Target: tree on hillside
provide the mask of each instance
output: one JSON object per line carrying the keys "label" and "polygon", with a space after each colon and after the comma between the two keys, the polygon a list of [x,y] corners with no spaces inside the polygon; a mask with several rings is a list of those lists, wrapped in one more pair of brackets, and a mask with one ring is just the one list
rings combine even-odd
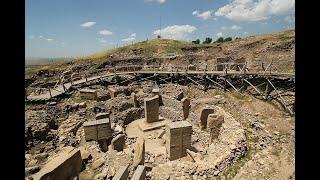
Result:
{"label": "tree on hillside", "polygon": [[231,41],[232,41],[232,37],[228,37],[224,39],[224,42]]}
{"label": "tree on hillside", "polygon": [[235,40],[240,40],[241,38],[240,37],[236,37]]}
{"label": "tree on hillside", "polygon": [[224,42],[224,38],[223,37],[219,37],[215,42],[220,43]]}
{"label": "tree on hillside", "polygon": [[203,44],[210,44],[212,42],[212,38],[208,37],[207,36],[204,42],[203,40]]}
{"label": "tree on hillside", "polygon": [[195,44],[200,44],[200,40],[198,39],[194,41],[191,42]]}
{"label": "tree on hillside", "polygon": [[162,37],[159,35],[157,35],[157,38],[160,39]]}

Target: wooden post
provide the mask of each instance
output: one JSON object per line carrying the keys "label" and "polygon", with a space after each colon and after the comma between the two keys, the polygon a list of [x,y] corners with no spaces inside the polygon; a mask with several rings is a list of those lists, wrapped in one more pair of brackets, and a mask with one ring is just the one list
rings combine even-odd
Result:
{"label": "wooden post", "polygon": [[264,99],[266,100],[268,98],[269,92],[269,83],[267,82],[265,91],[265,95]]}
{"label": "wooden post", "polygon": [[85,78],[86,82],[88,81],[87,78],[87,74],[85,72],[84,76],[85,74]]}
{"label": "wooden post", "polygon": [[63,82],[62,85],[64,92],[66,92],[66,89]]}
{"label": "wooden post", "polygon": [[73,74],[71,74],[71,78],[70,79],[71,85],[73,85],[73,81],[72,77],[73,79]]}
{"label": "wooden post", "polygon": [[206,77],[208,76],[206,75],[202,78],[204,78],[204,90],[206,91],[208,87],[208,82]]}
{"label": "wooden post", "polygon": [[171,78],[171,83],[173,83],[173,73],[170,74]]}
{"label": "wooden post", "polygon": [[227,81],[226,83],[226,78],[224,76],[224,91],[226,91]]}
{"label": "wooden post", "polygon": [[52,98],[51,90],[49,86],[48,87],[50,98]]}

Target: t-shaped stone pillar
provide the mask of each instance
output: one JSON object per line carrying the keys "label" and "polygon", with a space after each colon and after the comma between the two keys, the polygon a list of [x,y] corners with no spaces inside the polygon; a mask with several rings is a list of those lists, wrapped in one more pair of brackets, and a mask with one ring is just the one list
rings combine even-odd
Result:
{"label": "t-shaped stone pillar", "polygon": [[209,114],[207,123],[207,127],[210,128],[210,144],[212,143],[213,139],[219,138],[218,137],[220,133],[220,130],[222,126],[222,125],[224,122],[224,117],[223,115],[213,114]]}
{"label": "t-shaped stone pillar", "polygon": [[205,107],[201,109],[200,116],[200,126],[201,130],[205,129],[207,127],[207,123],[208,115],[214,113],[214,109],[213,109],[209,107]]}
{"label": "t-shaped stone pillar", "polygon": [[188,98],[183,98],[181,101],[183,109],[183,119],[186,120],[188,118],[190,109],[190,99]]}
{"label": "t-shaped stone pillar", "polygon": [[147,123],[150,123],[159,121],[159,97],[157,94],[156,96],[144,100],[145,117]]}

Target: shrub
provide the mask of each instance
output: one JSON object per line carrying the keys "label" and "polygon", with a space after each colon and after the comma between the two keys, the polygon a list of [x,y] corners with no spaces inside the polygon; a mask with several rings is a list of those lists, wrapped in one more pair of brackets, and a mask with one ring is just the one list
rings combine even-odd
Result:
{"label": "shrub", "polygon": [[203,40],[203,44],[210,44],[212,42],[212,38],[208,37],[207,36],[204,42]]}

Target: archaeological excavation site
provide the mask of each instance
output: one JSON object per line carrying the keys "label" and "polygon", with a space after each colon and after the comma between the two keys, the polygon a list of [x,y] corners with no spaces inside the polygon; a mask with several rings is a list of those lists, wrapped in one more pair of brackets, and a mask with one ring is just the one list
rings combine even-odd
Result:
{"label": "archaeological excavation site", "polygon": [[[178,44],[178,40],[156,39],[137,43],[100,54],[61,63],[51,64],[25,74],[25,179],[43,180],[84,179],[140,180],[145,179],[167,180],[173,179],[295,179],[295,73],[294,68],[295,34],[293,30],[264,35],[254,36],[228,42],[206,45]],[[173,43],[178,50],[173,53],[168,50]]]}

